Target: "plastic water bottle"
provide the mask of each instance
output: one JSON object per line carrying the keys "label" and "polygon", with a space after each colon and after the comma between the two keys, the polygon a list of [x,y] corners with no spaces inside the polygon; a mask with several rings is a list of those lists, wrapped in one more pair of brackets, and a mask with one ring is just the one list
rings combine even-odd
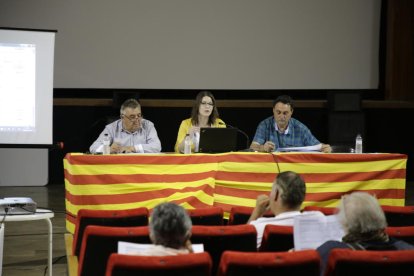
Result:
{"label": "plastic water bottle", "polygon": [[108,133],[104,134],[103,143],[103,154],[106,155],[110,154],[110,139],[108,134],[106,134]]}
{"label": "plastic water bottle", "polygon": [[186,136],[184,142],[184,154],[191,154],[192,139],[191,138],[189,134],[186,134]]}
{"label": "plastic water bottle", "polygon": [[363,151],[363,140],[361,135],[359,133],[356,137],[355,144],[355,153],[362,153]]}

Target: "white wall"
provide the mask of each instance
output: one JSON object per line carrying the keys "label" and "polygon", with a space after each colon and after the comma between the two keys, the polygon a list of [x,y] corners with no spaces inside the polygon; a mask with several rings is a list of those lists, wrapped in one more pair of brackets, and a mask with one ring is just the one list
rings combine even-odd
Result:
{"label": "white wall", "polygon": [[48,149],[36,148],[28,149],[30,148],[0,148],[0,186],[43,186],[48,184]]}
{"label": "white wall", "polygon": [[28,28],[57,29],[55,56],[55,75],[54,86],[58,88],[113,88],[212,89],[369,89],[378,87],[378,63],[380,0],[163,0],[69,0],[1,0],[0,5],[0,26]]}

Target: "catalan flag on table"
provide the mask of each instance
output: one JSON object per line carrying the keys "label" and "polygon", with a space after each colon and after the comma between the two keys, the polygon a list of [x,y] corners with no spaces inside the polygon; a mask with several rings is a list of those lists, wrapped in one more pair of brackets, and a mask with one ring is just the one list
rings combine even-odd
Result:
{"label": "catalan flag on table", "polygon": [[67,230],[73,233],[76,214],[81,209],[127,209],[139,207],[153,208],[162,201],[173,201],[189,209],[216,206],[222,207],[227,216],[232,206],[254,206],[256,197],[260,194],[270,192],[273,181],[278,172],[290,170],[300,173],[304,177],[307,187],[307,193],[304,205],[335,206],[342,195],[356,190],[374,193],[383,205],[404,206],[406,166],[407,156],[402,154],[334,154],[312,153],[276,153],[272,154],[256,153],[195,154],[191,155],[174,154],[88,155],[72,153],[67,155],[64,160],[66,196],[67,222]]}

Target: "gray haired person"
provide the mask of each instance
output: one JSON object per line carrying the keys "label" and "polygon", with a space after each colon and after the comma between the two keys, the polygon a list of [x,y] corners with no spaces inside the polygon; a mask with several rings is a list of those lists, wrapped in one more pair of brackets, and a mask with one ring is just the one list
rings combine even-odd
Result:
{"label": "gray haired person", "polygon": [[321,275],[323,275],[328,261],[329,253],[336,248],[346,248],[354,250],[413,250],[414,246],[408,243],[389,237],[385,231],[387,224],[384,213],[377,199],[373,196],[367,193],[361,192],[355,192],[351,194],[343,196],[339,205],[339,210],[338,217],[345,234],[342,238],[342,241],[328,241],[317,248],[322,260],[321,265]]}
{"label": "gray haired person", "polygon": [[191,245],[190,241],[192,224],[190,217],[184,208],[174,203],[162,203],[155,207],[152,214],[149,226],[150,230],[150,238],[155,245],[159,245],[165,248],[174,249],[181,251],[191,251]]}
{"label": "gray haired person", "polygon": [[158,137],[154,124],[150,121],[143,118],[143,116],[140,103],[134,99],[127,99],[122,105],[120,109],[120,119],[117,120],[105,126],[105,128],[90,147],[90,153],[103,153],[103,145],[104,137],[108,137],[110,141],[110,153],[114,154],[121,153],[159,153],[161,150],[161,143]]}

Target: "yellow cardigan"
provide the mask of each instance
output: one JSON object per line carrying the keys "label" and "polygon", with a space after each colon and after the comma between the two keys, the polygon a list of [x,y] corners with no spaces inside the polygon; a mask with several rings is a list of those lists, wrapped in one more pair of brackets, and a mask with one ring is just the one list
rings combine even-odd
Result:
{"label": "yellow cardigan", "polygon": [[[177,137],[176,143],[174,149],[176,153],[179,153],[179,146],[180,144],[183,140],[191,127],[192,127],[191,118],[187,118],[189,119],[186,119],[181,122]],[[226,128],[225,122],[220,119],[216,119],[216,120],[212,127]],[[194,149],[194,144],[193,146],[193,151]]]}

